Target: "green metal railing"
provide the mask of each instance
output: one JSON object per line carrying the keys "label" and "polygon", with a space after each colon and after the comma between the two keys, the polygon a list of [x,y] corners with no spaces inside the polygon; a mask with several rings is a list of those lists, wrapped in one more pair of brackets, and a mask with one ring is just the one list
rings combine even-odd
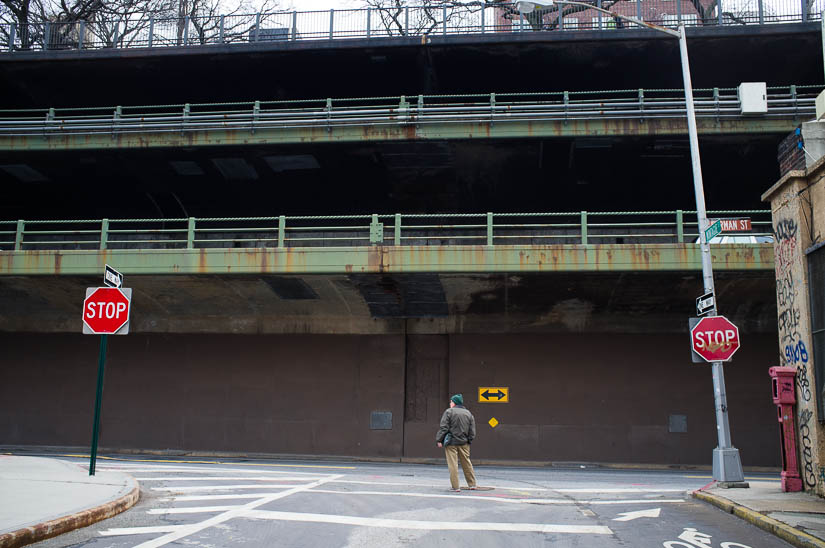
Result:
{"label": "green metal railing", "polygon": [[[0,221],[0,251],[79,250],[112,250],[256,248],[327,248],[383,246],[504,245],[697,243],[699,235],[695,210],[638,212],[573,212],[446,214],[389,214],[321,216],[288,216],[225,218],[52,220]],[[753,230],[743,234],[722,234],[711,243],[769,244],[773,239],[770,210],[717,210],[707,212],[711,218],[750,218]]]}

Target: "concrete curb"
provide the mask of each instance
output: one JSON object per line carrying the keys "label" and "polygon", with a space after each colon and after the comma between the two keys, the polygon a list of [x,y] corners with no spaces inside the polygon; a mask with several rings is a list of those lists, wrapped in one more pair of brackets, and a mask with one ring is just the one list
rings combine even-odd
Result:
{"label": "concrete curb", "polygon": [[93,508],[45,522],[0,535],[0,548],[15,548],[44,540],[77,529],[84,527],[114,516],[134,506],[139,501],[139,484],[133,479],[134,487],[129,493],[117,499]]}
{"label": "concrete curb", "polygon": [[709,503],[750,523],[774,535],[799,548],[825,548],[825,541],[819,539],[772,518],[723,498],[699,490],[692,493],[693,497]]}

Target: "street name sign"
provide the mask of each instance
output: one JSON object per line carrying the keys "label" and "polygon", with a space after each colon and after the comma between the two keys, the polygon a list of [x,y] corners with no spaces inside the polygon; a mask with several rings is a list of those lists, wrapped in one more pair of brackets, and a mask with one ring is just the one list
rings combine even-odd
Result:
{"label": "street name sign", "polygon": [[478,403],[509,403],[509,387],[478,387]]}
{"label": "street name sign", "polygon": [[97,287],[91,287],[86,289],[86,297],[83,304],[83,334],[114,334],[123,335],[128,334],[129,329],[130,307],[132,292],[131,288]]}
{"label": "street name sign", "polygon": [[703,295],[696,299],[696,308],[698,316],[702,316],[715,308],[715,297],[712,292]]}
{"label": "street name sign", "polygon": [[717,221],[720,223],[721,231],[724,232],[752,232],[752,223],[750,218],[723,218],[721,219],[711,219],[710,222],[713,223]]}
{"label": "street name sign", "polygon": [[740,348],[739,332],[737,327],[724,316],[713,316],[701,318],[691,330],[691,342],[692,350],[707,362],[723,362],[730,361],[735,352]]}
{"label": "street name sign", "polygon": [[705,241],[710,242],[714,237],[718,235],[722,232],[722,228],[721,221],[717,219],[705,230]]}

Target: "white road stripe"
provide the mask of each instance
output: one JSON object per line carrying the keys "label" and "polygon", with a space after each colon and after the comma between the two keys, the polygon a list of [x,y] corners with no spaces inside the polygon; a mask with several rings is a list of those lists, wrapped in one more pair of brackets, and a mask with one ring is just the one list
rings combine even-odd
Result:
{"label": "white road stripe", "polygon": [[190,507],[152,509],[147,511],[147,514],[157,515],[174,514],[206,513],[211,512],[223,512],[237,508],[237,505],[228,505],[223,506]]}
{"label": "white road stripe", "polygon": [[171,501],[179,502],[188,501],[228,500],[233,499],[255,499],[276,494],[278,493],[246,493],[242,494],[213,495],[191,495],[164,497],[157,500],[166,502]]}
{"label": "white road stripe", "polygon": [[139,544],[134,548],[157,548],[231,519],[242,516],[260,506],[302,491],[313,488],[342,477],[337,475],[300,486],[297,486],[277,494],[265,496],[257,500],[197,523],[183,526],[179,529],[155,539]]}
{"label": "white road stripe", "polygon": [[[563,493],[593,493],[597,494],[604,493],[608,494],[627,493],[651,493],[680,492],[684,493],[688,490],[681,488],[595,488],[590,489],[578,488],[545,488],[513,486],[490,486],[497,490],[532,491],[549,491]],[[348,480],[337,480],[331,483],[349,484],[378,485],[413,487],[446,488],[444,483],[433,484],[413,483]]]}
{"label": "white road stripe", "polygon": [[169,533],[173,532],[185,526],[179,525],[169,525],[165,526],[132,527],[126,528],[114,528],[98,532],[101,536],[131,535],[148,534]]}
{"label": "white road stripe", "polygon": [[431,498],[466,499],[472,500],[498,502],[517,504],[575,505],[582,504],[602,505],[613,504],[685,503],[685,499],[644,499],[604,500],[558,499],[534,498],[525,498],[521,499],[488,495],[464,495],[447,493],[443,494],[398,492],[368,491],[347,491],[314,489],[306,492],[308,494],[326,494],[383,496]]}
{"label": "white road stripe", "polygon": [[280,474],[303,475],[317,477],[324,473],[314,472],[303,472],[292,470],[277,470],[257,469],[253,468],[249,469],[242,469],[215,467],[188,467],[166,466],[147,467],[143,465],[138,467],[128,466],[117,466],[108,465],[96,467],[98,470],[115,471],[125,471],[137,473],[190,472],[220,473],[224,474],[228,472],[242,474]]}
{"label": "white road stripe", "polygon": [[159,491],[184,492],[209,491],[222,491],[242,489],[267,489],[300,487],[300,485],[288,484],[241,484],[239,485],[223,485],[199,486],[158,487],[152,488],[152,490]]}
{"label": "white road stripe", "polygon": [[229,476],[211,476],[189,477],[143,477],[135,478],[139,481],[149,482],[152,481],[239,481],[307,481],[321,479],[326,476],[316,476],[312,477],[286,477],[274,476],[270,477],[262,476],[249,476],[245,477]]}
{"label": "white road stripe", "polygon": [[613,532],[609,527],[603,526],[552,524],[517,523],[475,522],[459,522],[402,520],[321,514],[252,510],[245,513],[244,517],[256,519],[310,522],[399,529],[486,531],[521,532],[591,534],[609,535]]}

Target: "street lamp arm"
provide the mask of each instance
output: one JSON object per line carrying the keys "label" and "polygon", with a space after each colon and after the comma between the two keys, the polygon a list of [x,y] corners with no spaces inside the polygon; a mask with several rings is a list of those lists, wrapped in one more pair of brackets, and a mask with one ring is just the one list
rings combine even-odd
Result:
{"label": "street lamp arm", "polygon": [[[641,26],[662,32],[674,37],[680,37],[680,33],[675,30],[650,23],[644,21],[631,16],[620,14],[607,9],[601,8],[589,3],[572,0],[555,0],[551,2],[544,4],[536,2],[517,2],[516,5],[517,10],[524,13],[528,13],[537,7],[542,8],[550,7],[554,4],[574,5],[600,12],[615,18],[625,20]],[[523,8],[523,4],[530,4],[532,9],[526,10]]]}

